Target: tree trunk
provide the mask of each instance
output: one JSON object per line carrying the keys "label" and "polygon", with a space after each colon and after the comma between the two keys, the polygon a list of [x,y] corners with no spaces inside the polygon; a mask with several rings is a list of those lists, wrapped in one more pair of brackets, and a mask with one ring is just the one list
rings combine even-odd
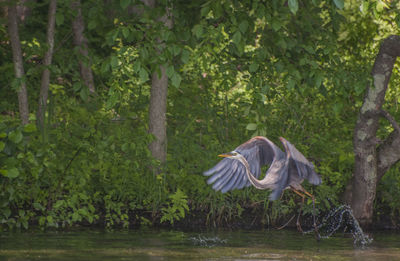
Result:
{"label": "tree trunk", "polygon": [[26,21],[27,17],[29,17],[31,13],[31,9],[27,6],[26,5],[27,2],[36,2],[32,0],[20,0],[17,6],[17,15],[20,23],[24,23]]}
{"label": "tree trunk", "polygon": [[[396,58],[400,53],[400,36],[390,36],[383,42],[381,46],[373,67],[372,74],[374,81],[374,87],[368,87],[366,93],[363,104],[361,108],[355,128],[353,141],[355,157],[355,165],[354,176],[352,182],[351,191],[348,195],[355,216],[364,227],[368,226],[372,223],[373,209],[373,203],[375,198],[377,182],[391,166],[400,159],[400,136],[398,132],[399,129],[392,117],[382,110],[386,92]],[[379,125],[379,120],[382,116],[386,117],[392,124],[395,128],[394,132],[378,147],[377,146],[380,142],[376,136]]]}
{"label": "tree trunk", "polygon": [[47,32],[47,41],[48,49],[43,60],[44,70],[42,74],[41,86],[39,99],[39,103],[37,115],[38,125],[42,129],[44,126],[44,121],[48,97],[49,86],[50,80],[50,71],[48,67],[52,64],[52,59],[54,46],[55,24],[55,20],[57,0],[51,0],[49,7],[48,21]]}
{"label": "tree trunk", "polygon": [[28,97],[26,85],[25,80],[25,74],[24,70],[21,46],[19,37],[18,26],[17,9],[15,5],[13,5],[8,7],[8,30],[10,37],[11,46],[13,55],[13,59],[15,76],[20,81],[19,86],[17,93],[18,95],[19,109],[21,121],[23,125],[29,123],[29,114]]}
{"label": "tree trunk", "polygon": [[[158,160],[163,164],[166,160],[166,145],[167,143],[166,126],[167,92],[168,88],[168,79],[165,66],[159,64],[159,72],[155,71],[152,75],[152,82],[150,98],[149,113],[149,133],[153,134],[155,139],[149,146],[149,148],[154,158]],[[172,20],[168,7],[164,16],[159,19],[168,29],[172,29]],[[157,51],[160,55],[166,44],[159,40],[158,39],[159,47]],[[144,1],[147,6],[154,7],[154,1]]]}
{"label": "tree trunk", "polygon": [[92,94],[95,92],[95,88],[93,78],[93,74],[90,66],[91,64],[91,60],[88,54],[88,50],[87,39],[83,34],[85,26],[84,27],[84,22],[81,9],[81,4],[80,0],[77,0],[72,3],[72,9],[76,11],[76,15],[73,21],[73,32],[74,44],[79,50],[80,57],[79,58],[80,74],[84,82],[84,83]]}

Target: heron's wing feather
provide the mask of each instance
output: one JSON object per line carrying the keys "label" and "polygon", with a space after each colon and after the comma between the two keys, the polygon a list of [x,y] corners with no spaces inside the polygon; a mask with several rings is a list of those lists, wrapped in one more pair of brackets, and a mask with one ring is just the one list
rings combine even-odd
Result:
{"label": "heron's wing feather", "polygon": [[[307,179],[310,183],[316,185],[320,185],[322,182],[321,177],[316,173],[314,169],[314,165],[304,157],[304,155],[299,151],[298,151],[294,145],[287,141],[286,142],[290,153],[290,157],[294,164],[290,164],[289,167],[292,168],[296,168],[298,173],[299,177],[303,179]],[[291,172],[293,171],[289,171],[289,173]]]}
{"label": "heron's wing feather", "polygon": [[[240,189],[251,185],[251,184],[247,177],[245,168],[243,164],[237,160],[225,158],[213,167],[204,173],[205,176],[210,176],[207,182],[209,184],[213,184],[213,188],[217,191],[221,190],[222,193],[235,189]],[[235,148],[235,150],[246,158],[250,168],[250,171],[257,179],[260,175],[261,171],[261,167],[267,164],[271,164],[276,155],[276,149],[280,149],[265,137],[255,137]]]}

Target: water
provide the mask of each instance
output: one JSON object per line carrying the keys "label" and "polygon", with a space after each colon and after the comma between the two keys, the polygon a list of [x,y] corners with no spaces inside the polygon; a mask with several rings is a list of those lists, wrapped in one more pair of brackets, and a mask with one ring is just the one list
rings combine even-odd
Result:
{"label": "water", "polygon": [[340,260],[381,261],[400,260],[400,234],[387,231],[372,233],[374,240],[370,245],[362,247],[355,246],[353,236],[347,233],[336,233],[330,237],[317,242],[312,234],[302,234],[294,230],[266,230],[250,231],[246,230],[230,231],[223,230],[215,231],[189,231],[143,229],[139,230],[119,231],[108,232],[101,230],[81,230],[65,232],[40,232],[0,233],[0,260],[96,260],[270,260]]}

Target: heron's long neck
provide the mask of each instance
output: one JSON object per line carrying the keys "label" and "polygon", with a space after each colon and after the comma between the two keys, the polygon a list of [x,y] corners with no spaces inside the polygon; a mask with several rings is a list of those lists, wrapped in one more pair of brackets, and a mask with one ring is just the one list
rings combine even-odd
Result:
{"label": "heron's long neck", "polygon": [[241,155],[240,156],[238,159],[244,166],[246,170],[246,174],[248,178],[252,185],[258,189],[268,189],[273,187],[271,187],[274,183],[275,185],[275,182],[271,180],[267,180],[270,178],[268,177],[267,177],[262,180],[258,180],[250,171],[250,167],[245,157]]}

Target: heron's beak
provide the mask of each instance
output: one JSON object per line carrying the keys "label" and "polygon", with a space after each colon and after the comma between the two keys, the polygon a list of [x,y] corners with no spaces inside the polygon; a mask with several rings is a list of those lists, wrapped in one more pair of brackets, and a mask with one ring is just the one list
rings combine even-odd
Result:
{"label": "heron's beak", "polygon": [[232,156],[231,153],[224,153],[217,156],[221,157],[231,157]]}

